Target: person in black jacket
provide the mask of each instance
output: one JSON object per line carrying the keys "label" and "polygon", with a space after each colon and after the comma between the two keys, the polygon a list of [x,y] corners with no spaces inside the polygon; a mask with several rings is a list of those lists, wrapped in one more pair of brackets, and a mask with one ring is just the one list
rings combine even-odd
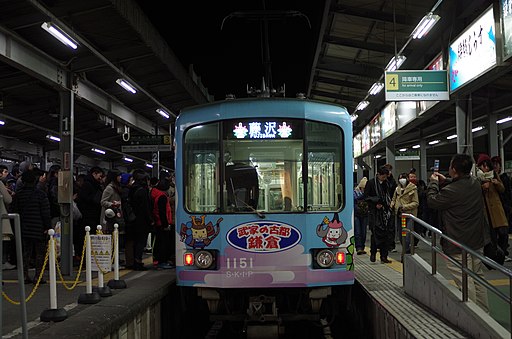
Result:
{"label": "person in black jacket", "polygon": [[134,270],[146,270],[142,260],[143,252],[147,241],[148,235],[153,226],[153,217],[152,213],[153,209],[149,189],[149,175],[142,170],[135,170],[132,175],[134,181],[129,192],[129,197],[130,203],[134,206],[135,220],[126,227],[134,238]]}
{"label": "person in black jacket", "polygon": [[75,256],[81,255],[85,236],[85,226],[91,226],[91,234],[95,234],[97,225],[100,225],[101,204],[101,200],[103,188],[101,183],[104,176],[104,171],[98,167],[93,167],[86,176],[82,185],[78,192],[77,203],[78,208],[82,214],[81,224],[74,228],[74,234],[73,239]]}
{"label": "person in black jacket", "polygon": [[368,181],[365,187],[365,194],[369,209],[368,222],[371,232],[370,262],[376,262],[376,253],[379,248],[380,251],[380,258],[382,263],[391,263],[387,256],[389,251],[389,236],[392,231],[393,223],[390,205],[392,192],[387,182],[389,171],[386,167],[382,166],[377,171],[376,177]]}
{"label": "person in black jacket", "polygon": [[[23,257],[23,266],[25,283],[36,282],[40,274],[46,253],[47,237],[47,231],[51,228],[50,207],[48,198],[46,193],[36,187],[36,175],[33,170],[28,170],[22,173],[21,179],[23,184],[14,197],[13,205],[15,212],[20,214]],[[28,271],[31,260],[35,261],[35,280],[29,279]],[[41,283],[46,283],[42,278]]]}

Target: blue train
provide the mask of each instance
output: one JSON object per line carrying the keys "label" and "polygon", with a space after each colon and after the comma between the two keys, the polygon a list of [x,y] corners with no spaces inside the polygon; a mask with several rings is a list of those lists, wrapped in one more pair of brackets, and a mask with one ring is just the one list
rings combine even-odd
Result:
{"label": "blue train", "polygon": [[344,107],[302,99],[274,98],[249,98],[223,101],[186,109],[177,117],[175,132],[176,217],[176,264],[177,284],[184,294],[194,295],[206,301],[212,319],[233,318],[237,313],[244,322],[277,322],[281,319],[317,318],[332,298],[337,298],[335,289],[349,290],[354,283],[353,188],[352,125],[349,115]]}

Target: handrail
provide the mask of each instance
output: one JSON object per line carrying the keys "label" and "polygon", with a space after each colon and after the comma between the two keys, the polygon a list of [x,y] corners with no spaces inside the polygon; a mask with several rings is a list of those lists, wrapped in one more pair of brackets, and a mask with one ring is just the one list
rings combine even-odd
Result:
{"label": "handrail", "polygon": [[[434,227],[413,215],[406,213],[400,214],[404,218],[408,218],[421,225],[433,233],[431,243],[420,234],[409,228],[410,226],[404,229],[407,233],[427,244],[431,246],[432,262],[432,274],[437,274],[437,269],[436,252],[447,259],[462,270],[462,301],[468,301],[468,281],[467,276],[469,275],[503,300],[509,304],[510,312],[510,321],[512,325],[512,270],[509,269],[497,263],[493,260],[475,251],[463,244],[446,235],[440,230]],[[484,263],[508,277],[511,295],[507,295],[497,289],[484,279],[480,277],[467,267],[467,253],[479,259]],[[441,248],[437,245],[437,236],[448,241],[462,250],[462,263],[460,263],[449,255],[444,253]],[[411,254],[414,254],[414,250],[413,241],[410,241]],[[405,236],[403,240],[405,243]]]}

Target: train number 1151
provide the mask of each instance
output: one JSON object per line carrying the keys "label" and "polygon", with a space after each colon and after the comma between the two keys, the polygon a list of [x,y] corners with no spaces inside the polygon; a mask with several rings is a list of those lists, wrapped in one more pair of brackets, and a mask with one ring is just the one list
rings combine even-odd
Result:
{"label": "train number 1151", "polygon": [[227,269],[238,269],[253,268],[253,258],[247,258],[244,257],[240,258],[226,258],[226,263]]}

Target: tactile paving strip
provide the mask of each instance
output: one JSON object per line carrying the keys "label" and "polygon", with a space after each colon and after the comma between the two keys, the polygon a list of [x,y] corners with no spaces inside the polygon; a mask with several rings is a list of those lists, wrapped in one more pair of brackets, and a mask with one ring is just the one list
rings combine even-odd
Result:
{"label": "tactile paving strip", "polygon": [[428,310],[426,307],[407,295],[403,289],[403,278],[401,274],[384,264],[381,264],[379,259],[376,263],[371,263],[368,256],[358,256],[355,260],[355,274],[357,280],[369,294],[415,338],[468,338],[467,334],[455,328],[441,319],[433,312]]}

